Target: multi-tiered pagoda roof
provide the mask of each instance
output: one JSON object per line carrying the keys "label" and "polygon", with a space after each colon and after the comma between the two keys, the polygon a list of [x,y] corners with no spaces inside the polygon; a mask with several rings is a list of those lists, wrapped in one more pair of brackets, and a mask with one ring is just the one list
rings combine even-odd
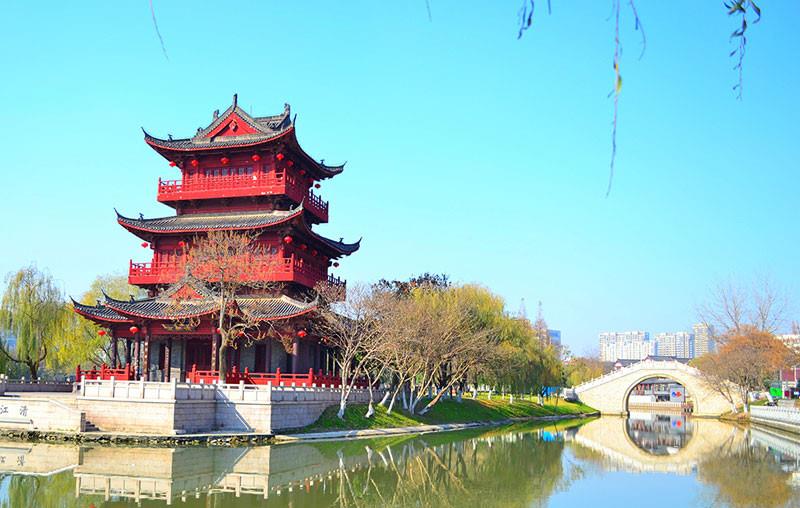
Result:
{"label": "multi-tiered pagoda roof", "polygon": [[[340,264],[337,260],[360,249],[360,241],[351,243],[329,239],[312,231],[315,224],[328,222],[328,204],[314,191],[320,188],[320,182],[342,173],[344,165],[328,165],[309,156],[297,141],[295,121],[287,104],[279,115],[253,117],[239,106],[235,95],[232,105],[220,114],[215,110],[211,123],[187,138],[158,138],[144,131],[144,141],[181,173],[178,180],[158,180],[158,201],[175,209],[175,215],[148,218],[127,216],[117,212],[117,223],[145,242],[141,245],[152,252],[152,261],[130,263],[129,282],[149,292],[149,298],[117,299],[107,295],[94,306],[74,302],[75,311],[109,330],[113,340],[127,338],[127,356],[143,355],[141,372],[146,378],[150,341],[167,350],[165,362],[171,362],[169,350],[174,339],[183,344],[180,355],[192,354],[195,361],[215,369],[219,332],[214,316],[219,314],[221,299],[213,290],[214,285],[196,278],[187,271],[187,257],[197,240],[212,231],[241,231],[251,234],[259,249],[247,260],[248,271],[241,292],[229,304],[250,321],[280,321],[282,331],[292,333],[294,320],[298,337],[307,344],[295,344],[290,364],[293,370],[319,364],[321,347],[316,336],[305,331],[319,302],[313,297],[315,286],[323,281],[344,288],[344,283],[329,272]],[[131,340],[137,344],[144,339],[144,351],[131,352]],[[202,355],[193,347],[200,341],[209,346]],[[210,361],[202,356],[210,350]]]}

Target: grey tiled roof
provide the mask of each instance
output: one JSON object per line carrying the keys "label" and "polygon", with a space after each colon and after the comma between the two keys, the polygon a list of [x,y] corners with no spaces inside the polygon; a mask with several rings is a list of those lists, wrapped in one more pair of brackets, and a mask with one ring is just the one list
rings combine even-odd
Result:
{"label": "grey tiled roof", "polygon": [[[164,139],[153,136],[143,129],[146,142],[168,158],[174,156],[174,152],[190,153],[194,151],[219,150],[253,147],[281,139],[296,150],[313,168],[317,178],[329,178],[343,171],[345,165],[328,165],[317,161],[310,156],[302,149],[297,141],[295,133],[295,121],[290,117],[291,111],[289,104],[285,104],[283,113],[277,115],[260,117],[253,117],[237,105],[235,98],[233,104],[221,114],[213,120],[209,126],[199,129],[194,137],[175,139]],[[247,134],[219,136],[213,138],[208,135],[226,121],[232,114],[236,115],[257,132]]]}
{"label": "grey tiled roof", "polygon": [[[231,212],[204,214],[187,214],[150,219],[142,218],[136,219],[123,216],[117,212],[117,220],[124,227],[134,232],[141,231],[149,233],[199,233],[212,230],[248,230],[264,228],[283,223],[302,215],[303,211],[303,203],[293,209],[284,211]],[[334,252],[333,256],[349,255],[359,250],[361,240],[354,243],[347,243],[330,239],[315,233],[304,219],[298,221],[298,225],[310,236],[329,248]]]}
{"label": "grey tiled roof", "polygon": [[165,319],[186,318],[208,314],[219,308],[219,302],[213,298],[191,299],[181,300],[161,297],[127,301],[115,300],[106,295],[106,306],[123,315],[146,319]]}
{"label": "grey tiled roof", "polygon": [[132,320],[101,304],[93,306],[81,304],[73,299],[72,301],[74,310],[79,314],[99,321],[118,322],[128,322]]}
{"label": "grey tiled roof", "polygon": [[118,222],[125,227],[152,232],[199,232],[211,230],[255,229],[269,226],[286,221],[302,213],[302,205],[293,209],[284,211],[280,210],[266,211],[187,214],[172,216],[146,219],[142,218],[136,219],[123,216],[117,212]]}
{"label": "grey tiled roof", "polygon": [[[205,129],[199,129],[195,136],[190,138],[174,139],[162,139],[152,136],[145,131],[145,140],[150,144],[169,149],[186,151],[196,149],[222,148],[236,146],[244,146],[256,144],[271,140],[281,136],[293,128],[293,123],[290,118],[290,108],[287,103],[282,114],[272,116],[253,118],[235,103],[211,122]],[[236,115],[256,131],[255,133],[233,136],[221,136],[217,138],[209,138],[208,135],[223,123],[232,113]]]}
{"label": "grey tiled roof", "polygon": [[[120,322],[131,322],[133,318],[162,320],[195,317],[209,314],[219,309],[219,301],[214,298],[179,300],[158,297],[131,301],[116,300],[106,296],[106,305],[89,306],[74,302],[75,310],[81,314],[99,321]],[[286,319],[309,312],[317,308],[318,301],[301,302],[284,295],[280,297],[245,297],[236,299],[237,306],[251,318],[261,320],[269,320]]]}
{"label": "grey tiled roof", "polygon": [[287,318],[309,312],[317,307],[319,302],[315,301],[307,303],[301,302],[284,295],[277,298],[237,298],[236,303],[242,311],[254,319],[265,320],[270,320]]}

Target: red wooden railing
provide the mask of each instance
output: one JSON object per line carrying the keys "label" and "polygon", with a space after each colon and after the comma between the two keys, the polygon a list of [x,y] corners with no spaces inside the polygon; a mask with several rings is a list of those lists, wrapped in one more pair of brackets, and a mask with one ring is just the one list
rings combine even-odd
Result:
{"label": "red wooden railing", "polygon": [[[332,285],[345,289],[345,283],[341,278],[327,274],[325,270],[317,267],[298,256],[292,255],[286,258],[278,257],[257,257],[248,263],[252,280],[269,280],[283,282],[297,282],[313,288],[317,282],[325,280]],[[175,282],[185,273],[185,261],[144,262],[135,263],[131,260],[129,266],[129,283],[134,284],[159,284]]]}
{"label": "red wooden railing", "polygon": [[133,377],[130,365],[120,368],[109,368],[106,364],[102,364],[99,369],[95,366],[93,369],[83,370],[81,368],[79,364],[76,368],[76,381],[82,379],[83,375],[89,380],[110,380],[112,376],[116,380],[123,381],[132,380]]}
{"label": "red wooden railing", "polygon": [[[266,385],[271,382],[273,386],[319,387],[323,385],[327,387],[337,388],[341,387],[341,379],[337,376],[322,374],[321,369],[316,375],[311,368],[307,373],[299,374],[290,374],[284,373],[278,368],[275,373],[255,373],[246,368],[241,372],[234,366],[226,375],[226,384],[237,384],[241,382],[251,385]],[[219,377],[219,371],[205,370],[198,370],[194,364],[191,370],[187,372],[187,381],[194,383],[202,382],[206,384],[215,382]],[[367,381],[359,378],[354,385],[358,388],[367,388]]]}
{"label": "red wooden railing", "polygon": [[304,200],[307,208],[323,222],[327,222],[329,205],[309,189],[307,193],[304,189],[308,184],[301,181],[293,175],[279,171],[266,173],[257,172],[246,174],[189,177],[182,180],[159,180],[158,191],[158,201],[165,202],[193,199],[241,197],[245,196],[285,194],[297,202]]}

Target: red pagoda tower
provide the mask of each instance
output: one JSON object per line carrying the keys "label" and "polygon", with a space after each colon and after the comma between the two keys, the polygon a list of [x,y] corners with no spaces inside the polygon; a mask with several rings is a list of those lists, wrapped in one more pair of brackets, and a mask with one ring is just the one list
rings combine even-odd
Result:
{"label": "red pagoda tower", "polygon": [[[311,158],[299,145],[288,104],[280,115],[253,118],[240,108],[235,94],[232,105],[221,114],[215,110],[211,124],[186,139],[159,139],[145,132],[145,142],[181,172],[180,180],[159,180],[157,200],[175,209],[176,215],[156,218],[130,218],[117,213],[117,222],[142,240],[142,246],[153,250],[152,261],[129,263],[129,283],[148,290],[149,299],[116,300],[108,296],[94,307],[74,302],[74,311],[102,326],[100,333],[111,336],[112,367],[78,372],[78,376],[123,379],[213,381],[218,374],[218,355],[220,340],[214,317],[219,308],[214,291],[186,271],[186,256],[194,239],[211,231],[245,231],[254,236],[272,261],[267,265],[252,265],[252,279],[276,287],[269,294],[243,295],[234,304],[259,321],[270,322],[270,329],[292,334],[291,351],[273,337],[234,348],[228,356],[228,372],[250,373],[254,379],[269,379],[273,373],[327,375],[334,367],[328,350],[313,333],[312,323],[317,305],[313,288],[322,281],[344,288],[344,282],[328,273],[330,267],[338,266],[337,259],[357,251],[360,242],[346,243],[325,238],[312,231],[313,224],[328,222],[328,204],[313,192],[320,182],[341,173],[344,166],[328,166]],[[116,354],[121,344],[124,354]]]}

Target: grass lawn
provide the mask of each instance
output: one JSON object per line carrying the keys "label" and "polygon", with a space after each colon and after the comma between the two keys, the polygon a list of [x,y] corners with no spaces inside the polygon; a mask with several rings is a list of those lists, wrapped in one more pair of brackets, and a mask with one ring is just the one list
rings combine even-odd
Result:
{"label": "grass lawn", "polygon": [[[476,400],[465,397],[461,403],[454,400],[444,399],[437,404],[424,416],[409,414],[396,405],[392,413],[387,415],[386,408],[376,405],[373,417],[369,419],[364,417],[367,406],[363,404],[348,404],[343,421],[336,416],[338,407],[329,407],[315,423],[302,430],[307,431],[346,430],[358,429],[402,427],[429,424],[456,423],[465,423],[483,421],[495,421],[516,418],[593,413],[594,409],[579,403],[572,403],[561,400],[557,405],[547,403],[540,405],[532,401],[515,399],[513,404],[496,397],[491,400],[480,398]],[[421,403],[420,408],[425,406]]]}

